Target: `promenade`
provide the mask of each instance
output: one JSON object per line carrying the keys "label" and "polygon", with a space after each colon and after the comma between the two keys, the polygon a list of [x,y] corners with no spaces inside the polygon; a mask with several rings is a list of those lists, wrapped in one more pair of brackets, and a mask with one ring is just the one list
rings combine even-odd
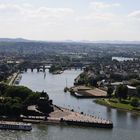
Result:
{"label": "promenade", "polygon": [[84,126],[95,126],[95,124],[98,124],[99,127],[103,127],[103,124],[105,128],[106,126],[104,125],[109,125],[113,127],[113,123],[111,121],[107,120],[94,116],[88,115],[81,113],[73,111],[72,111],[68,109],[56,107],[55,108],[54,112],[50,113],[50,116],[49,114],[48,120],[56,120],[58,121],[67,123],[67,121],[69,125],[70,123],[71,121],[71,123],[76,125],[76,124],[80,125],[82,124]]}
{"label": "promenade", "polygon": [[111,121],[100,118],[95,116],[87,115],[82,113],[76,112],[72,110],[67,109],[59,107],[54,105],[54,111],[50,113],[48,117],[42,116],[24,116],[23,119],[24,122],[36,123],[49,124],[62,125],[60,124],[65,125],[71,125],[80,126],[89,127],[106,128],[113,128],[113,123]]}
{"label": "promenade", "polygon": [[18,72],[13,74],[11,79],[9,83],[7,84],[9,85],[13,85],[14,82],[18,75]]}

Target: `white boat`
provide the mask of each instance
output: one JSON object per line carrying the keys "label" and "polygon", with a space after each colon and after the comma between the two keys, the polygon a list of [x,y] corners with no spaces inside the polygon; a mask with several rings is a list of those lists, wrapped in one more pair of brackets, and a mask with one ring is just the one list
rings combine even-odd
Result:
{"label": "white boat", "polygon": [[13,130],[19,130],[28,131],[32,130],[32,125],[29,123],[16,122],[6,121],[0,121],[0,129]]}

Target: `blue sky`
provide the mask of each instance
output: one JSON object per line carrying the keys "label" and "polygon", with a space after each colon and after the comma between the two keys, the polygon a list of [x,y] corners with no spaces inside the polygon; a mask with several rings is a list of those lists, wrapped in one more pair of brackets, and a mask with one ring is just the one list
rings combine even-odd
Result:
{"label": "blue sky", "polygon": [[140,0],[0,0],[0,37],[8,37],[12,38],[21,37],[29,39],[42,40],[140,40]]}

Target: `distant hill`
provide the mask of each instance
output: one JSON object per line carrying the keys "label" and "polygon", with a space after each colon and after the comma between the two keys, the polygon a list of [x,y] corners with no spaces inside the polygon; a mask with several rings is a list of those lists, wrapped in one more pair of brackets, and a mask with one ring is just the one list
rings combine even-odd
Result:
{"label": "distant hill", "polygon": [[96,44],[100,43],[103,44],[101,43],[106,44],[140,44],[140,41],[127,41],[115,40],[109,41],[111,40],[104,40],[94,41],[90,40],[92,41],[88,40],[66,40],[56,41],[58,40],[54,41],[49,41],[45,40],[47,41],[43,40],[30,40],[22,38],[0,38],[0,42],[40,42],[45,43],[50,42],[61,43],[59,42],[70,43],[98,43]]}
{"label": "distant hill", "polygon": [[110,41],[99,41],[97,42],[96,40],[96,43],[100,42],[98,43],[103,43],[116,44],[140,44],[140,41],[127,41],[117,40],[114,40]]}
{"label": "distant hill", "polygon": [[31,40],[29,40],[21,38],[0,38],[0,42],[31,42]]}
{"label": "distant hill", "polygon": [[75,41],[69,40],[71,41],[65,41],[68,42],[75,42],[88,43],[97,43],[110,44],[140,44],[140,41],[130,41],[116,40],[103,40],[95,41],[83,40]]}

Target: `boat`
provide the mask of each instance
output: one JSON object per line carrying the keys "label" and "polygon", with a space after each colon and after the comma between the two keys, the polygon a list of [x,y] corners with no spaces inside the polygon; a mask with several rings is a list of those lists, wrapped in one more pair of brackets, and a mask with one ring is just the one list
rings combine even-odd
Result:
{"label": "boat", "polygon": [[16,85],[18,85],[20,83],[22,76],[23,75],[18,75],[14,83]]}
{"label": "boat", "polygon": [[6,121],[0,121],[0,129],[11,130],[17,130],[30,131],[32,130],[32,125],[29,123],[16,122]]}
{"label": "boat", "polygon": [[56,70],[58,71],[55,71],[51,74],[61,74],[65,71]]}
{"label": "boat", "polygon": [[70,89],[67,87],[66,87],[64,88],[64,92],[66,92]]}

